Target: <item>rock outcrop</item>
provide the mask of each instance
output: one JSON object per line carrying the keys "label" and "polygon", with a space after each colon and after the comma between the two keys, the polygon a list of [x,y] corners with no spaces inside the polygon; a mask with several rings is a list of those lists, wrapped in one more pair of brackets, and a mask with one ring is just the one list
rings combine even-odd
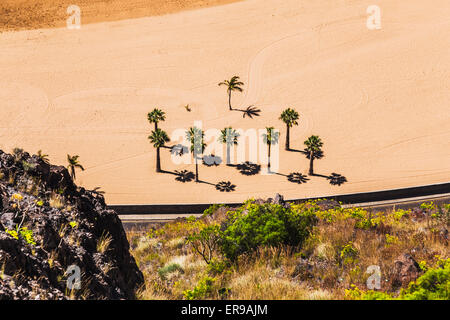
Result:
{"label": "rock outcrop", "polygon": [[[107,209],[103,196],[98,192],[86,190],[75,185],[65,167],[51,165],[36,155],[32,156],[17,149],[13,156],[0,151],[0,299],[134,299],[136,290],[144,283],[143,276],[129,252],[129,246],[124,229],[116,213]],[[79,282],[75,271],[80,270]]]}
{"label": "rock outcrop", "polygon": [[397,258],[394,263],[393,275],[392,284],[393,289],[401,287],[406,287],[410,282],[414,281],[421,275],[422,271],[418,263],[414,259],[411,255],[407,254],[403,254],[403,255]]}

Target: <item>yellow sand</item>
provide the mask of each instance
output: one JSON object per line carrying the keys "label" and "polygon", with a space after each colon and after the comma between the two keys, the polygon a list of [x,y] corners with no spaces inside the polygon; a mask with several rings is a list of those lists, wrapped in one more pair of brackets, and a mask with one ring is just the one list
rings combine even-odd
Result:
{"label": "yellow sand", "polygon": [[[419,0],[340,0],[299,1],[295,0],[247,0],[230,4],[160,16],[83,25],[81,30],[51,29],[1,33],[0,41],[0,148],[9,151],[17,145],[33,153],[42,148],[53,163],[66,164],[66,154],[78,154],[86,170],[78,175],[77,183],[89,188],[102,187],[110,204],[124,204],[236,202],[252,197],[267,197],[279,192],[289,198],[296,198],[381,190],[446,182],[450,181],[450,131],[449,126],[450,76],[450,1],[434,0],[432,4]],[[146,138],[153,127],[146,121],[146,113],[157,106],[167,111],[167,121],[159,126],[171,134],[175,129],[191,127],[197,119],[203,121],[203,129],[231,127],[244,129],[271,126],[281,129],[280,173],[308,172],[308,161],[301,153],[283,151],[285,126],[277,117],[285,107],[295,108],[301,115],[300,125],[291,130],[291,147],[303,150],[303,141],[311,134],[318,134],[324,141],[325,158],[315,161],[316,172],[325,175],[335,172],[346,176],[349,182],[339,187],[330,185],[326,179],[314,176],[307,184],[293,184],[281,175],[242,176],[236,169],[224,166],[208,168],[200,166],[200,178],[213,184],[228,179],[237,186],[235,193],[220,193],[212,185],[176,182],[173,175],[155,173],[155,151]],[[261,116],[254,119],[242,118],[241,113],[228,111],[226,91],[216,83],[237,74],[246,84],[244,94],[233,95],[234,106],[243,108],[253,104],[262,110]],[[368,30],[366,8],[375,2],[382,8],[382,30]],[[165,170],[195,170],[194,165],[174,165],[167,150],[162,150],[162,165]],[[191,104],[192,112],[184,110],[186,104]]]}

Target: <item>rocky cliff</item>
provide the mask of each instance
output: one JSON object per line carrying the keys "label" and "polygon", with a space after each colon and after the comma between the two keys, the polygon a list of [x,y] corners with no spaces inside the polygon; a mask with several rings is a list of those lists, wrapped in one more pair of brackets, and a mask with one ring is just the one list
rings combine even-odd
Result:
{"label": "rocky cliff", "polygon": [[75,185],[65,167],[50,165],[43,156],[31,155],[18,149],[11,155],[0,150],[0,299],[134,299],[136,290],[144,283],[143,276],[129,252],[129,246],[124,229],[116,213],[107,209],[103,196],[99,192],[86,190]]}

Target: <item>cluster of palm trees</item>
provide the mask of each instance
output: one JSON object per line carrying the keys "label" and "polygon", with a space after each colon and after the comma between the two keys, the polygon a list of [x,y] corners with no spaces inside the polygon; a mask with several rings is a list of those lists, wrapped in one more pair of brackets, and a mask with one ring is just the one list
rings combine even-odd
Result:
{"label": "cluster of palm trees", "polygon": [[[160,109],[156,108],[148,114],[148,121],[154,125],[154,129],[151,133],[148,138],[156,150],[156,172],[163,172],[161,168],[160,148],[170,148],[165,145],[170,141],[167,133],[158,127],[159,122],[165,121],[166,117],[165,112]],[[186,138],[190,143],[190,152],[192,153],[195,163],[195,181],[200,183],[199,176],[199,155],[203,154],[206,147],[204,140],[205,132],[199,128],[195,127],[191,127],[186,132]],[[304,141],[305,149],[302,151],[310,161],[309,168],[309,175],[314,175],[314,160],[323,156],[322,150],[323,144],[319,136],[313,135]],[[231,166],[231,148],[239,143],[239,133],[231,127],[225,127],[221,132],[218,141],[226,146],[226,164]],[[299,124],[300,115],[297,111],[291,108],[286,108],[278,118],[286,124],[286,133],[285,150],[292,151],[290,144],[290,132],[293,127]],[[236,91],[243,92],[242,86],[245,84],[239,80],[239,76],[234,76],[229,80],[224,80],[217,85],[226,87],[228,96],[228,106],[230,111],[234,110],[231,103],[232,93]],[[271,161],[271,148],[274,144],[278,143],[280,134],[274,127],[266,127],[266,132],[263,136],[264,141],[268,147],[268,170],[270,173]],[[251,111],[257,110],[252,106],[250,106],[250,117],[256,114]],[[244,112],[244,118],[246,114],[246,110],[238,110]]]}

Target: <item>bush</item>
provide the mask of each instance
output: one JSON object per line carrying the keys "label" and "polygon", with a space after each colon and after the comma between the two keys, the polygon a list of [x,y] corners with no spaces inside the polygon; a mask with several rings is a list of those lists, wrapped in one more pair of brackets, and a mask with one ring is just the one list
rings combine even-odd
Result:
{"label": "bush", "polygon": [[204,278],[200,280],[193,290],[187,290],[183,292],[184,296],[186,300],[197,300],[205,298],[209,294],[213,291],[213,287],[214,283],[217,279],[209,277],[204,277]]}
{"label": "bush", "polygon": [[400,297],[401,299],[410,300],[450,300],[450,259],[445,260],[440,260],[437,267],[433,269],[427,269],[429,270],[414,282],[410,283],[407,289],[402,291]]}
{"label": "bush", "polygon": [[222,227],[221,249],[224,255],[231,260],[235,261],[239,255],[251,252],[261,246],[276,246],[281,245],[300,246],[309,235],[313,226],[317,220],[313,210],[304,209],[300,210],[293,208],[286,208],[280,205],[274,204],[262,204],[248,203],[236,211],[230,214]]}

